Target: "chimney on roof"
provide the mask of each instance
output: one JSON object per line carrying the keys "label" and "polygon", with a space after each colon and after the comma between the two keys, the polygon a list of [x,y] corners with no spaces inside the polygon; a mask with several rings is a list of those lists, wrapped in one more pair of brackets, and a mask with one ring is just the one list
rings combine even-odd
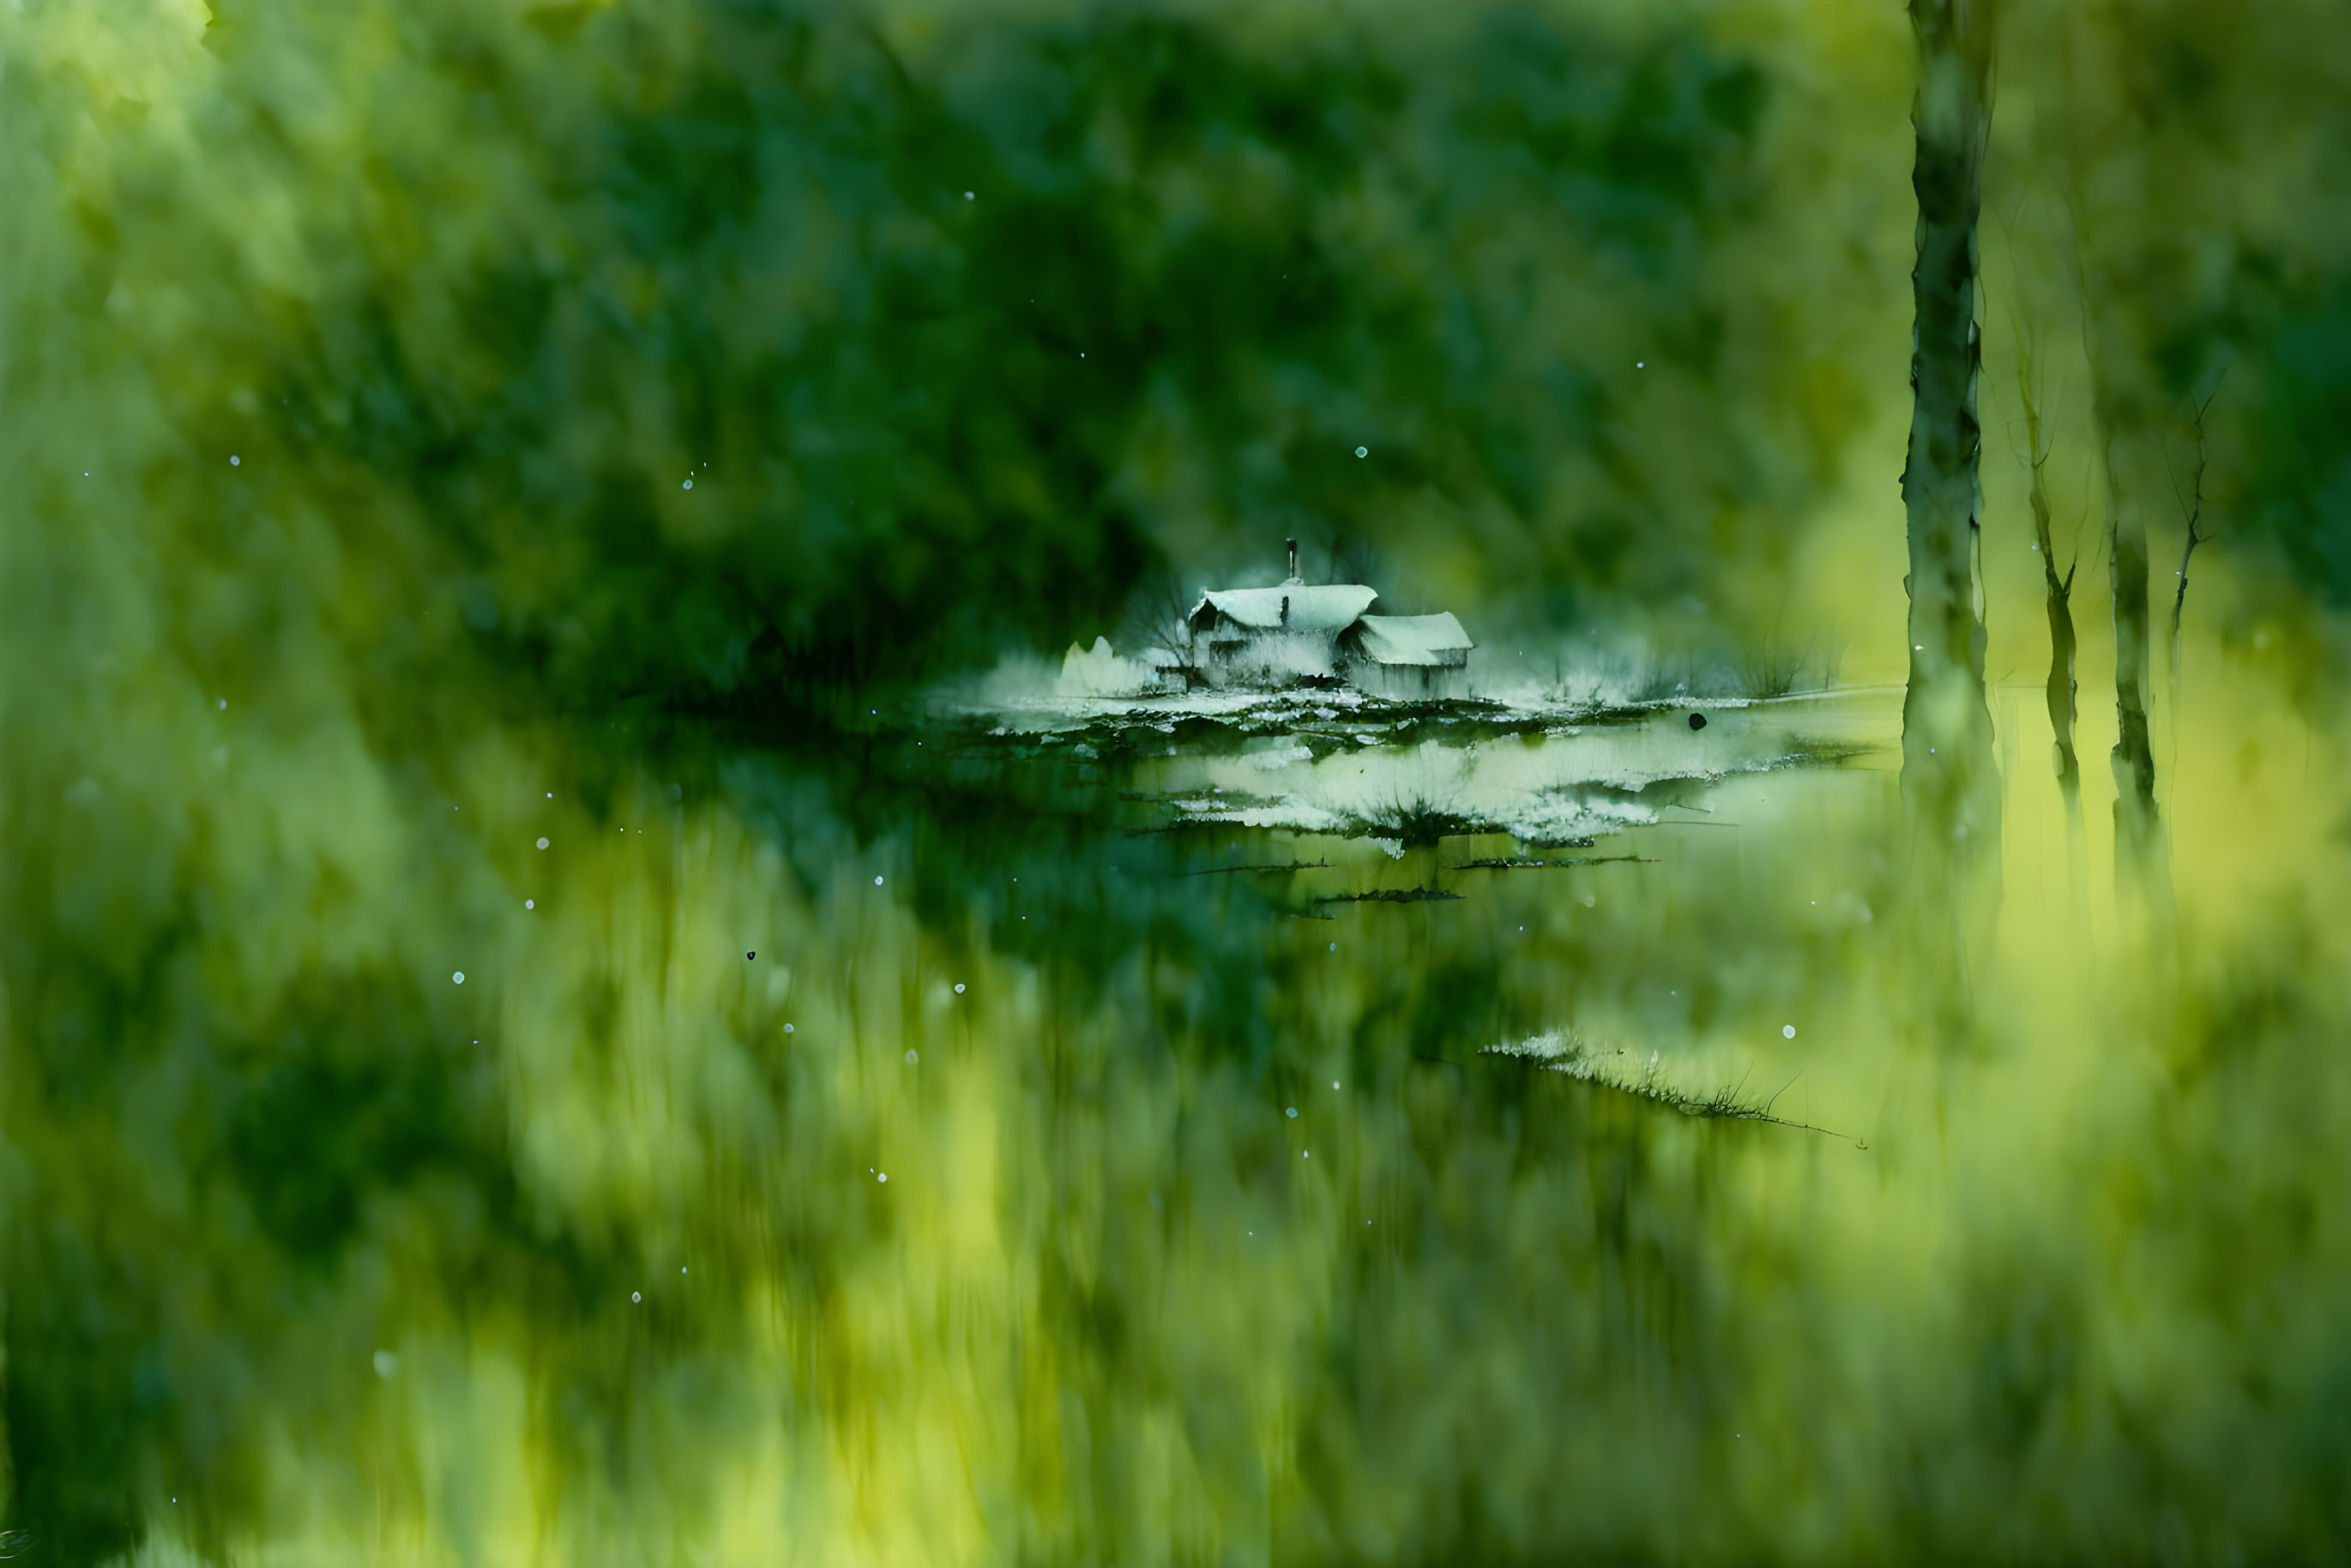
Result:
{"label": "chimney on roof", "polygon": [[1288,580],[1298,581],[1297,540],[1293,538],[1286,540],[1288,551]]}

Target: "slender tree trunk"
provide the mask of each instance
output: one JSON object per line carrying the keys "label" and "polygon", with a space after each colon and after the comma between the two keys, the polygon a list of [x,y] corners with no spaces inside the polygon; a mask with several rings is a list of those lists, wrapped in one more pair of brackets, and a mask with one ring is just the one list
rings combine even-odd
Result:
{"label": "slender tree trunk", "polygon": [[2143,517],[2126,503],[2116,409],[2098,327],[2103,290],[2091,281],[2085,235],[2086,206],[2081,187],[2084,153],[2076,146],[2069,172],[2074,267],[2081,305],[2085,356],[2090,373],[2092,414],[2105,473],[2105,538],[2115,641],[2117,740],[2109,758],[2117,793],[2114,808],[2117,881],[2143,870],[2156,834],[2155,769],[2148,717],[2147,655],[2149,642],[2148,551]]}
{"label": "slender tree trunk", "polygon": [[[2081,106],[2096,100],[2074,73],[2074,28],[2063,35],[2067,96],[2076,106],[2067,166],[2068,206],[2085,352],[2090,374],[2091,411],[2105,473],[2105,528],[2115,646],[2117,740],[2109,756],[2114,782],[2115,877],[2125,925],[2139,920],[2141,936],[2167,944],[2176,934],[2175,909],[2157,799],[2157,778],[2149,717],[2149,553],[2143,516],[2126,498],[2128,442],[2119,421],[2135,411],[2119,407],[2111,346],[2128,342],[2127,333],[2103,324],[2109,297],[2104,267],[2094,277],[2087,228],[2093,215],[2085,181],[2090,162]],[[2109,131],[2114,137],[2129,135],[2127,126]]]}
{"label": "slender tree trunk", "polygon": [[2148,716],[2149,555],[2143,517],[2124,500],[2111,427],[2107,427],[2105,463],[2107,473],[2107,536],[2116,654],[2116,695],[2118,739],[2109,757],[2117,795],[2114,809],[2118,856],[2144,862],[2158,829],[2155,768]]}
{"label": "slender tree trunk", "polygon": [[2074,222],[2077,278],[2081,288],[2085,357],[2090,370],[2092,417],[2099,439],[2105,476],[2105,544],[2108,559],[2115,647],[2117,739],[2109,758],[2116,792],[2113,810],[2116,891],[2137,901],[2141,913],[2152,920],[2151,936],[2169,931],[2173,919],[2168,868],[2156,795],[2156,770],[2148,714],[2150,632],[2149,554],[2143,517],[2126,498],[2125,448],[2105,358],[2101,353],[2097,300],[2084,257],[2078,204]]}
{"label": "slender tree trunk", "polygon": [[2202,493],[2209,455],[2205,423],[2211,401],[2219,395],[2220,383],[2217,380],[2210,392],[2194,406],[2192,426],[2196,443],[2196,462],[2192,471],[2190,493],[2186,503],[2186,530],[2170,619],[2168,643],[2168,672],[2176,733],[2181,704],[2179,646],[2189,569],[2195,549],[2210,540],[2201,527]]}
{"label": "slender tree trunk", "polygon": [[2051,644],[2051,660],[2045,687],[2045,700],[2053,737],[2053,762],[2066,808],[2069,823],[2078,829],[2080,819],[2080,772],[2074,737],[2078,716],[2077,638],[2069,602],[2075,566],[2061,576],[2055,568],[2051,508],[2043,471],[2049,452],[2043,439],[2038,402],[2032,386],[2030,359],[2018,376],[2030,455],[2029,496],[2037,548],[2044,566],[2044,594]]}
{"label": "slender tree trunk", "polygon": [[1904,711],[1904,789],[1917,820],[1959,862],[1998,870],[2000,793],[1984,676],[1985,637],[1979,572],[1980,432],[1976,403],[1980,359],[1976,318],[1981,170],[1991,120],[1990,68],[1994,18],[1991,0],[1910,0],[1909,13],[1919,50],[1914,184],[1918,208],[1914,288],[1913,417],[1902,486],[1907,519],[1910,666]]}
{"label": "slender tree trunk", "polygon": [[2168,674],[2173,700],[2174,721],[2177,726],[2179,703],[2180,664],[2179,647],[2189,569],[2194,549],[2206,540],[2198,533],[2195,517],[2191,515],[2182,551],[2180,567],[2176,573],[2177,582],[2175,598],[2171,612],[2168,642]]}

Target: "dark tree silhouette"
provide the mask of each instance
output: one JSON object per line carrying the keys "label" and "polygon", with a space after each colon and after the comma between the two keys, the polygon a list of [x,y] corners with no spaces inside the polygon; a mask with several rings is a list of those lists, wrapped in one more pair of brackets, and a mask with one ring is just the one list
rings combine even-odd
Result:
{"label": "dark tree silhouette", "polygon": [[1203,684],[1186,616],[1197,594],[1173,572],[1146,577],[1131,594],[1115,640],[1120,653],[1131,658],[1140,658],[1157,647],[1171,652],[1187,689]]}
{"label": "dark tree silhouette", "polygon": [[2168,667],[2176,722],[2179,677],[2179,640],[2190,566],[2195,549],[2211,540],[2211,535],[2203,531],[2204,485],[2208,464],[2206,417],[2226,374],[2226,369],[2205,397],[2193,404],[2191,425],[2195,444],[2195,459],[2186,493],[2179,497],[2187,528],[2168,632]]}
{"label": "dark tree silhouette", "polygon": [[1913,417],[1902,484],[1907,519],[1910,666],[1904,711],[1904,787],[1920,822],[1966,860],[1996,871],[2000,802],[1984,677],[1985,639],[1980,577],[1978,380],[1981,357],[1976,320],[1981,177],[1991,119],[1994,7],[1985,0],[1911,0],[1909,13],[1918,50],[1914,185],[1918,209],[1914,273]]}
{"label": "dark tree silhouette", "polygon": [[2069,822],[2078,824],[2080,817],[2080,777],[2074,734],[2078,718],[2077,639],[2069,600],[2079,559],[2070,562],[2061,576],[2055,564],[2051,507],[2044,472],[2051,450],[2043,424],[2040,395],[2033,382],[2037,355],[2032,343],[2021,342],[2018,383],[2026,435],[2029,494],[2037,549],[2043,563],[2045,604],[2051,641],[2051,659],[2044,695],[2053,736],[2053,765],[2066,805]]}
{"label": "dark tree silhouette", "polygon": [[2097,435],[2105,479],[2105,549],[2108,559],[2115,643],[2117,740],[2109,757],[2117,793],[2114,808],[2118,876],[2142,870],[2157,841],[2159,823],[2148,707],[2147,663],[2149,636],[2148,550],[2143,517],[2126,500],[2112,371],[2103,352],[2097,323],[2100,297],[2081,254],[2079,197],[2074,203],[2074,259],[2083,312],[2084,351],[2090,371],[2092,422]]}

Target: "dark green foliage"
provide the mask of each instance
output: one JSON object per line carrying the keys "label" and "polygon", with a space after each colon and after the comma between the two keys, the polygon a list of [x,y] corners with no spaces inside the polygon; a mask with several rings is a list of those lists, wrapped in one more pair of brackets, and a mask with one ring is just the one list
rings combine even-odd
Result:
{"label": "dark green foliage", "polygon": [[137,1539],[135,1489],[141,1427],[165,1414],[172,1394],[151,1354],[160,1301],[136,1280],[125,1277],[127,1260],[109,1264],[64,1227],[37,1239],[20,1236],[14,1260],[47,1270],[48,1289],[11,1292],[9,1331],[11,1347],[38,1348],[38,1364],[28,1367],[13,1356],[5,1403],[15,1502],[10,1520],[62,1561],[95,1562],[122,1551]]}
{"label": "dark green foliage", "polygon": [[228,1103],[219,1145],[227,1169],[262,1230],[295,1260],[312,1269],[329,1270],[363,1222],[370,1194],[409,1190],[429,1177],[455,1180],[496,1208],[511,1209],[511,1173],[503,1117],[485,1081],[486,1061],[470,1045],[435,1042],[428,1013],[413,988],[377,976],[318,977],[286,1003],[256,1047],[231,1061],[222,1097]]}
{"label": "dark green foliage", "polygon": [[[1279,531],[1364,538],[1401,557],[1400,603],[1419,563],[1457,557],[1461,541],[1409,517],[1416,497],[1479,507],[1544,570],[1494,578],[1489,620],[1587,611],[1692,585],[1699,527],[1780,496],[1752,404],[1711,398],[1668,474],[1646,470],[1622,402],[1631,359],[1714,382],[1772,362],[1708,298],[1771,210],[1753,197],[1753,144],[1774,98],[1765,71],[1673,26],[1622,40],[1508,8],[1403,30],[1327,29],[1306,48],[1266,49],[1218,26],[1142,10],[956,27],[917,50],[857,11],[713,3],[512,22],[496,11],[434,5],[406,14],[348,104],[369,145],[355,168],[297,84],[362,37],[358,12],[224,20],[209,145],[254,152],[236,181],[203,183],[129,139],[114,188],[88,192],[70,300],[88,320],[77,354],[121,348],[170,393],[206,475],[234,448],[260,468],[151,497],[172,529],[215,509],[233,556],[260,513],[321,508],[422,643],[460,635],[524,698],[830,711],[844,684],[897,683],[1104,629],[1146,570],[1260,559]],[[257,275],[246,238],[262,196],[289,203],[308,268],[290,288]],[[193,286],[200,305],[167,339],[90,311],[119,281],[131,298]],[[1170,439],[1209,507],[1135,478],[1139,455]],[[1613,324],[1604,347],[1573,318],[1596,296]],[[47,83],[41,113],[71,116],[72,92]],[[1754,315],[1748,332],[1801,332],[1796,319]],[[1409,230],[1373,215],[1393,199],[1415,211]]]}
{"label": "dark green foliage", "polygon": [[2339,602],[2351,601],[2351,282],[2337,277],[2316,298],[2298,302],[2279,319],[2266,347],[2262,397],[2252,417],[2253,480],[2238,521],[2249,532],[2274,539],[2298,578]]}

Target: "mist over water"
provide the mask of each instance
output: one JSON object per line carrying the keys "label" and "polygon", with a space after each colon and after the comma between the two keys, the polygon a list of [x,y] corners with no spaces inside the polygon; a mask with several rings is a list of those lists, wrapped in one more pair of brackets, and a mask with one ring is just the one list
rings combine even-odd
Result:
{"label": "mist over water", "polygon": [[[1982,575],[2001,831],[1988,915],[1940,897],[1949,852],[1901,796],[1909,69],[1902,16],[1850,7],[918,8],[46,5],[0,20],[6,278],[0,499],[0,1548],[30,1561],[153,1563],[1812,1562],[2324,1560],[2347,1539],[2351,889],[2333,305],[2342,295],[2330,46],[2150,5],[2126,27],[2013,11],[1987,194]],[[1288,536],[1309,578],[1371,582],[1397,612],[1455,611],[1478,642],[1468,704],[1102,696],[1052,685],[1071,638],[1137,653],[1168,591],[1274,581]],[[2147,526],[2168,612],[2191,403],[2217,385],[2206,434],[2216,527],[2152,685],[2163,899],[2116,843],[2114,653],[2097,516],[2110,471]],[[2053,542],[2078,570],[2080,809],[2052,777],[2043,565],[2009,427],[2019,371],[2043,386]]]}

